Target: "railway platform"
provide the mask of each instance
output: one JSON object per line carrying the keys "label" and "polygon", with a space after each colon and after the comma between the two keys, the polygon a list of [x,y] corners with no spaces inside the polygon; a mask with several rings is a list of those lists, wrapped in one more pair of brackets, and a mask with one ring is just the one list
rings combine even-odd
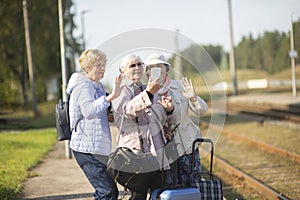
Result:
{"label": "railway platform", "polygon": [[243,103],[241,102],[256,104],[268,105],[273,106],[271,105],[278,106],[295,106],[300,107],[300,93],[295,97],[290,93],[254,93],[252,94],[246,94],[228,97],[228,101],[234,103]]}
{"label": "railway platform", "polygon": [[[34,177],[30,178],[25,181],[24,186],[23,193],[21,199],[32,200],[60,200],[64,199],[89,200],[95,199],[93,197],[94,190],[90,184],[74,158],[69,159],[65,157],[65,142],[56,142],[52,151],[48,154],[44,160],[40,165],[33,169],[31,173],[36,175]],[[123,196],[124,192],[123,187],[119,185],[119,198]],[[126,195],[124,199],[125,200],[129,199],[129,195]]]}

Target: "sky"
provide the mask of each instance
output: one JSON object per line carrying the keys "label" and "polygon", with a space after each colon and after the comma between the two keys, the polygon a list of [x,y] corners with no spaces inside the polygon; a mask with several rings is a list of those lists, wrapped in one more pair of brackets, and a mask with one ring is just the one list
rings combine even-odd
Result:
{"label": "sky", "polygon": [[[80,36],[84,30],[86,45],[86,49],[94,48],[113,37],[129,31],[145,28],[151,28],[164,29],[172,31],[178,29],[181,34],[189,38],[199,45],[221,45],[228,52],[230,48],[228,0],[129,0],[74,0],[75,23],[78,27],[76,34]],[[241,41],[242,37],[251,34],[255,38],[267,31],[277,31],[289,33],[292,15],[294,21],[300,18],[300,0],[231,0],[234,45],[236,45]],[[80,26],[82,22],[81,13],[85,11],[83,15],[84,29]]]}
{"label": "sky", "polygon": [[[75,23],[78,27],[74,34],[79,37],[84,33],[86,49],[99,48],[105,51],[108,56],[108,63],[105,75],[102,81],[106,84],[111,85],[113,79],[119,72],[118,67],[120,63],[120,59],[128,52],[130,48],[139,50],[130,51],[139,54],[144,61],[149,54],[154,52],[145,50],[141,51],[141,44],[148,43],[145,45],[162,44],[162,49],[169,49],[165,46],[175,45],[174,35],[178,29],[179,33],[179,51],[183,50],[192,44],[205,45],[221,45],[226,52],[230,52],[230,34],[229,21],[228,0],[121,0],[73,0],[75,5],[72,10],[75,14]],[[254,39],[268,31],[276,31],[288,33],[291,27],[292,16],[294,21],[300,20],[300,0],[231,0],[233,35],[233,41],[235,46],[241,41],[243,36],[249,36],[251,33]],[[170,47],[169,55],[167,51],[161,52],[168,58],[173,55],[175,47]],[[220,82],[222,78],[218,78],[213,82]],[[139,30],[147,29],[147,33]],[[77,62],[77,69],[80,69]],[[83,21],[84,28],[81,27]],[[154,30],[154,32],[149,31],[149,29]],[[139,36],[143,33],[143,37]],[[153,45],[157,50],[157,46]]]}

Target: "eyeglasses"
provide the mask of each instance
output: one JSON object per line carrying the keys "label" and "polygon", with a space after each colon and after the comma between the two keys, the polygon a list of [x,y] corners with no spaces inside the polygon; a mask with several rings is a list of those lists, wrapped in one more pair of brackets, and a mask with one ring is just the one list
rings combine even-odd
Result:
{"label": "eyeglasses", "polygon": [[137,63],[129,65],[129,68],[133,68],[137,66],[138,67],[140,68],[143,67],[144,63],[140,62],[138,63]]}
{"label": "eyeglasses", "polygon": [[97,64],[94,66],[102,69],[105,69],[107,67],[105,65]]}

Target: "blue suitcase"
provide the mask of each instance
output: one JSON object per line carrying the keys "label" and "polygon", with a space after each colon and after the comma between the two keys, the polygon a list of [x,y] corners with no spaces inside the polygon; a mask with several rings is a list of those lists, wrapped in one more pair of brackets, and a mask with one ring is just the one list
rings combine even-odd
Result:
{"label": "blue suitcase", "polygon": [[151,193],[150,200],[158,200],[156,199],[163,200],[200,200],[200,193],[198,189],[196,188],[177,188],[175,189],[156,189]]}

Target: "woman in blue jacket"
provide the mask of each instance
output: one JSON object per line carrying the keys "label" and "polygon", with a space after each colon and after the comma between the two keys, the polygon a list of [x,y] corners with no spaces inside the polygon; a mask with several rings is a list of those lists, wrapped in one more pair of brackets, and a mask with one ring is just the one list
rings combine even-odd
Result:
{"label": "woman in blue jacket", "polygon": [[[103,52],[96,49],[83,51],[79,59],[80,66],[82,70],[82,73],[74,73],[70,78],[67,89],[67,93],[71,95],[70,98],[69,112],[70,116],[70,125],[72,130],[72,134],[70,142],[70,147],[73,151],[74,156],[77,162],[85,174],[87,178],[95,190],[94,197],[95,200],[106,199],[117,199],[118,195],[117,187],[112,179],[106,171],[106,165],[111,149],[112,142],[108,119],[108,109],[112,100],[119,96],[121,90],[120,86],[121,82],[121,76],[116,77],[112,93],[107,96],[104,87],[100,81],[104,77],[106,62],[106,56]],[[79,121],[77,120],[83,118]]]}

